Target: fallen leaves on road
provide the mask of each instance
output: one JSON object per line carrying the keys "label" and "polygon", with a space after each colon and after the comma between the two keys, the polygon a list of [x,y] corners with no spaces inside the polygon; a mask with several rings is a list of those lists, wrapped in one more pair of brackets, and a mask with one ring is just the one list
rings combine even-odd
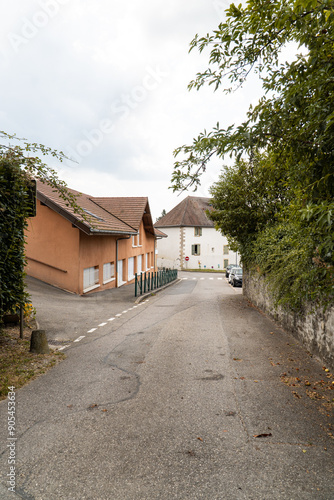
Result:
{"label": "fallen leaves on road", "polygon": [[306,390],[306,393],[310,398],[315,400],[316,399],[322,399],[325,397],[315,391]]}
{"label": "fallen leaves on road", "polygon": [[95,408],[98,407],[98,404],[94,403],[94,404],[89,405],[88,409],[90,409],[90,410]]}
{"label": "fallen leaves on road", "polygon": [[[300,400],[304,397],[304,403],[308,399],[314,402],[318,411],[329,419],[333,417],[334,413],[334,374],[325,366],[322,367],[323,372],[323,376],[320,375],[318,379],[310,376],[310,373],[303,375],[302,372],[305,371],[294,366],[280,375],[280,379],[285,385],[291,388],[298,388],[298,390],[292,390],[292,395]],[[321,426],[330,438],[334,439],[332,431],[332,425],[329,420]],[[298,371],[298,376],[293,376],[293,372],[294,370]],[[290,357],[288,361],[292,361]]]}
{"label": "fallen leaves on road", "polygon": [[285,372],[281,377],[282,382],[289,386],[299,386],[301,381],[302,380],[298,377],[287,376]]}
{"label": "fallen leaves on road", "polygon": [[263,434],[259,434],[252,436],[255,438],[261,438],[268,437],[272,436],[272,433],[261,433]]}

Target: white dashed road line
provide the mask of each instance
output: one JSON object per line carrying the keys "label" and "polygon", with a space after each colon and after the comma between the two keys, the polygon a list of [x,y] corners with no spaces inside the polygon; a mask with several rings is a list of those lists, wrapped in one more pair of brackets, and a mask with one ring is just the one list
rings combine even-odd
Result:
{"label": "white dashed road line", "polygon": [[[146,301],[141,302],[126,310],[125,310],[121,313],[116,314],[112,317],[107,320],[109,322],[114,321],[115,319],[120,317],[130,311],[137,308],[137,307],[141,306],[145,303],[149,302],[149,299],[144,300]],[[195,277],[191,279],[194,280],[206,280],[204,279],[214,280],[215,278],[211,277],[207,278],[202,277],[200,278]],[[86,337],[83,335],[74,340],[73,342],[78,342],[82,340],[82,339]],[[65,349],[70,346],[70,344],[66,344],[58,349],[60,351]],[[92,333],[97,330],[97,326],[87,331],[87,333]],[[103,322],[98,325],[98,327],[102,327],[108,324],[107,322]],[[182,280],[187,280],[190,278],[186,277],[183,277]],[[224,279],[221,277],[216,278],[216,279],[220,280]]]}
{"label": "white dashed road line", "polygon": [[78,342],[82,340],[84,337],[85,339],[85,336],[82,336],[78,337],[78,338],[74,340],[74,342]]}
{"label": "white dashed road line", "polygon": [[58,351],[64,350],[66,348],[70,346],[70,344],[68,344],[63,346],[59,348],[58,347]]}

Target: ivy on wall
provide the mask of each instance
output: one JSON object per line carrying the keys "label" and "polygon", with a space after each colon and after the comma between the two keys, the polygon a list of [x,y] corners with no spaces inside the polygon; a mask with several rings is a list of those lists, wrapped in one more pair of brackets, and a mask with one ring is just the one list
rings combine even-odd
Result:
{"label": "ivy on wall", "polygon": [[9,153],[0,158],[0,319],[4,313],[24,304],[26,296],[24,281],[24,267],[25,263],[24,244],[24,231],[27,219],[31,212],[32,204],[32,200],[29,194],[30,192],[31,181],[26,173],[21,170],[18,158]]}
{"label": "ivy on wall", "polygon": [[84,220],[87,220],[87,215],[77,203],[77,196],[67,188],[66,183],[58,178],[57,172],[46,164],[39,156],[51,157],[52,161],[57,160],[61,162],[65,159],[69,160],[64,154],[38,143],[29,143],[25,139],[19,138],[15,135],[0,131],[0,324],[3,314],[24,305],[27,294],[24,283],[25,249],[24,231],[27,224],[27,220],[33,213],[36,200],[32,192],[32,186],[36,179],[51,186],[72,210]]}

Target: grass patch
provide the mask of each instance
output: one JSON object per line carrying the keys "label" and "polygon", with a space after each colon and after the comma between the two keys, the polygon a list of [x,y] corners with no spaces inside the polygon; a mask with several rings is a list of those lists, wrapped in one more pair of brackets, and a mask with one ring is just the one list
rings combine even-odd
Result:
{"label": "grass patch", "polygon": [[23,335],[23,339],[20,339],[20,334],[19,325],[3,326],[0,330],[0,400],[6,399],[8,392],[8,387],[13,386],[18,389],[37,377],[41,375],[54,366],[60,361],[65,358],[65,354],[50,350],[50,354],[38,354],[30,353],[30,340],[32,328],[27,326],[24,327]]}

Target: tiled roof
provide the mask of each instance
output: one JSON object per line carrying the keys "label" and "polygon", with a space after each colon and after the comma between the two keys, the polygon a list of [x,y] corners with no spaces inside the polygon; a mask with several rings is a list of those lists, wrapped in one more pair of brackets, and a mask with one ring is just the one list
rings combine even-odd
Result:
{"label": "tiled roof", "polygon": [[[136,234],[138,230],[140,222],[137,224],[140,212],[143,216],[145,209],[143,200],[145,200],[145,207],[149,205],[147,198],[123,198],[124,202],[124,213],[127,220],[117,215],[122,212],[122,201],[115,202],[115,207],[118,207],[117,213],[112,213],[107,208],[107,202],[101,204],[96,200],[111,200],[114,198],[96,198],[79,192],[69,188],[66,189],[77,197],[76,203],[85,211],[87,220],[74,212],[73,208],[67,205],[57,192],[47,184],[37,181],[37,197],[40,201],[66,218],[84,232],[88,234]],[[121,200],[119,197],[114,200]],[[133,215],[130,214],[133,209]]]}
{"label": "tiled roof", "polygon": [[206,216],[206,211],[211,209],[210,198],[188,196],[168,213],[156,222],[154,226],[157,228],[170,227],[214,227],[214,223]]}
{"label": "tiled roof", "polygon": [[147,197],[94,197],[93,200],[101,207],[125,222],[132,227],[137,230],[139,229],[144,213],[150,214]]}
{"label": "tiled roof", "polygon": [[142,219],[144,223],[145,230],[154,235],[154,228],[149,205],[147,197],[94,197],[93,200],[101,207],[125,222],[138,232]]}
{"label": "tiled roof", "polygon": [[165,238],[169,236],[160,230],[156,228],[154,228],[154,232],[156,237],[160,239],[161,238]]}

